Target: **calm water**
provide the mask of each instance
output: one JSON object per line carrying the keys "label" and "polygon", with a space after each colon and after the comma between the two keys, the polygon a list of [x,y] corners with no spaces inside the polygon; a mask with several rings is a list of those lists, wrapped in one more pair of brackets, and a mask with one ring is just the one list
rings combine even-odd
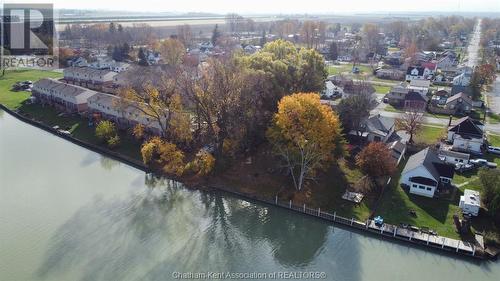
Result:
{"label": "calm water", "polygon": [[16,120],[5,112],[0,111],[0,281],[50,280],[173,280],[172,272],[196,272],[217,271],[250,272],[301,271],[325,271],[329,280],[498,280],[500,273],[500,263],[475,263],[396,244],[341,229],[318,220],[294,214],[282,209],[249,203],[239,199],[184,189],[180,184],[148,178],[143,172],[84,149]]}

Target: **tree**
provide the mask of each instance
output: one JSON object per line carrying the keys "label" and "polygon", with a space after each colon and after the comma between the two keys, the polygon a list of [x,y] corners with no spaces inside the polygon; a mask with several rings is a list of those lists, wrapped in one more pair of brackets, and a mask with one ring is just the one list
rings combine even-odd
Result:
{"label": "tree", "polygon": [[342,124],[345,130],[348,132],[352,130],[356,131],[358,135],[362,133],[363,130],[362,125],[363,122],[369,115],[371,103],[371,96],[364,94],[360,94],[356,95],[352,95],[346,98],[341,100],[338,106],[338,113]]}
{"label": "tree", "polygon": [[118,135],[114,124],[110,121],[105,120],[100,122],[99,123],[95,130],[95,134],[97,138],[101,141],[107,143],[108,147],[113,148],[119,145],[120,141],[120,139]]}
{"label": "tree", "polygon": [[178,40],[186,47],[190,47],[192,43],[193,39],[193,36],[192,31],[190,26],[186,24],[182,25],[177,26],[177,32]]}
{"label": "tree", "polygon": [[482,200],[484,204],[490,213],[491,214],[496,216],[500,215],[500,171],[493,169],[489,169],[481,168],[478,174],[482,188],[482,192],[481,194]]}
{"label": "tree", "polygon": [[140,140],[144,138],[145,134],[145,126],[141,124],[138,124],[134,126],[132,130],[132,135],[138,140]]}
{"label": "tree", "polygon": [[171,66],[177,66],[181,64],[183,60],[186,53],[186,50],[184,46],[181,41],[176,39],[170,38],[165,40],[160,44],[159,51],[165,63]]}
{"label": "tree", "polygon": [[212,33],[211,41],[213,45],[216,45],[219,39],[222,35],[222,34],[219,30],[218,24],[216,24],[214,29]]}
{"label": "tree", "polygon": [[407,108],[405,113],[402,113],[400,117],[396,119],[396,126],[399,130],[403,130],[410,135],[409,142],[410,144],[413,143],[413,138],[418,132],[421,128],[423,120],[423,112],[419,109],[415,107]]}
{"label": "tree", "polygon": [[326,168],[332,159],[343,152],[340,123],[337,116],[330,107],[320,103],[319,95],[312,93],[300,93],[282,98],[278,106],[278,112],[275,114],[273,123],[268,130],[267,135],[269,140],[273,145],[277,154],[283,158],[292,178],[294,186],[297,190],[301,190],[305,179],[311,178],[318,169]]}
{"label": "tree", "polygon": [[337,60],[338,56],[338,47],[336,42],[332,42],[330,45],[329,50],[329,55],[331,60]]}
{"label": "tree", "polygon": [[215,166],[215,159],[212,154],[207,151],[202,149],[198,152],[193,160],[186,166],[186,170],[190,170],[197,174],[199,176],[206,176],[210,174],[214,168]]}
{"label": "tree", "polygon": [[111,121],[105,120],[101,121],[101,123],[100,121],[95,130],[95,134],[98,139],[102,141],[106,141],[111,138],[115,136],[117,134],[116,129],[114,125]]}
{"label": "tree", "polygon": [[143,48],[139,48],[138,54],[139,64],[139,65],[144,66],[149,66],[149,63],[145,52]]}
{"label": "tree", "polygon": [[372,52],[376,53],[379,48],[380,42],[380,37],[379,32],[380,32],[377,26],[377,25],[369,23],[365,23],[362,28],[363,38],[367,47],[370,52]]}
{"label": "tree", "polygon": [[189,113],[184,110],[181,98],[177,92],[175,77],[163,78],[162,83],[163,87],[162,91],[155,87],[150,83],[146,83],[143,87],[142,91],[137,91],[131,88],[125,88],[121,89],[118,95],[122,98],[123,104],[117,104],[116,107],[131,107],[137,109],[143,116],[152,120],[158,124],[162,136],[170,139],[174,139],[181,142],[186,142],[191,139],[189,118]]}
{"label": "tree", "polygon": [[262,32],[262,36],[260,40],[260,46],[264,46],[267,42],[267,37],[266,32],[264,29]]}
{"label": "tree", "polygon": [[390,151],[388,147],[384,143],[380,142],[372,142],[365,146],[361,151],[356,157],[356,164],[361,170],[365,174],[371,178],[374,179],[381,177],[388,176],[395,172],[396,168],[396,162],[392,156]]}
{"label": "tree", "polygon": [[325,85],[325,81],[328,75],[324,61],[324,57],[316,51],[312,49],[304,49],[304,48],[299,51],[299,55],[301,60],[299,75],[300,75],[299,81],[299,85],[301,85],[300,91],[307,92],[323,92]]}
{"label": "tree", "polygon": [[149,165],[150,164],[155,163],[161,166],[163,171],[169,174],[173,174],[177,176],[181,176],[184,170],[184,153],[180,150],[179,150],[175,144],[165,141],[158,137],[153,137],[142,145],[141,149],[141,153],[144,163]]}

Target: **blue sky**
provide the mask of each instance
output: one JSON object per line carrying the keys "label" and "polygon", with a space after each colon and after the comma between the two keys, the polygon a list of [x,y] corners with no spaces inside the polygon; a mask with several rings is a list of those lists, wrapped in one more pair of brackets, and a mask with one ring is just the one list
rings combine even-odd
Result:
{"label": "blue sky", "polygon": [[278,0],[172,0],[73,0],[0,0],[0,2],[45,3],[54,3],[57,8],[66,8],[114,10],[165,12],[204,12],[225,13],[229,12],[246,13],[336,13],[373,12],[384,11],[388,12],[407,11],[415,12],[422,11],[464,12],[500,12],[500,0],[422,0],[414,1],[390,0]]}

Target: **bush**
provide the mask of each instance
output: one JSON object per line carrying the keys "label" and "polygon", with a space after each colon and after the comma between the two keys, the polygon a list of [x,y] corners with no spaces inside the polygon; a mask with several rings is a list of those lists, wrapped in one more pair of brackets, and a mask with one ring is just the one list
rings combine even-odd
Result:
{"label": "bush", "polygon": [[107,144],[109,148],[113,148],[117,147],[120,143],[120,139],[118,135],[116,135],[112,137],[107,140]]}
{"label": "bush", "polygon": [[196,155],[196,157],[190,162],[186,165],[186,170],[189,170],[195,173],[199,176],[205,176],[211,173],[212,171],[215,166],[215,159],[212,154],[205,150],[200,150]]}
{"label": "bush", "polygon": [[113,123],[109,121],[105,120],[100,122],[97,126],[95,130],[95,134],[98,139],[103,142],[108,142],[109,139],[115,137],[117,134],[116,129]]}

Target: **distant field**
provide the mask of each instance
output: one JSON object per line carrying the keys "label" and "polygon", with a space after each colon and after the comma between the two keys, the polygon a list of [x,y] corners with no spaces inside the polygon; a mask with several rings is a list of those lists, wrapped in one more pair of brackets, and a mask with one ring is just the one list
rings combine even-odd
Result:
{"label": "distant field", "polygon": [[32,70],[6,70],[5,75],[0,77],[0,103],[11,109],[16,109],[20,107],[24,101],[30,97],[32,93],[25,91],[20,91],[16,92],[11,90],[13,84],[17,82],[22,81],[30,80],[34,82],[42,78],[58,78],[62,77],[62,73],[50,71]]}

